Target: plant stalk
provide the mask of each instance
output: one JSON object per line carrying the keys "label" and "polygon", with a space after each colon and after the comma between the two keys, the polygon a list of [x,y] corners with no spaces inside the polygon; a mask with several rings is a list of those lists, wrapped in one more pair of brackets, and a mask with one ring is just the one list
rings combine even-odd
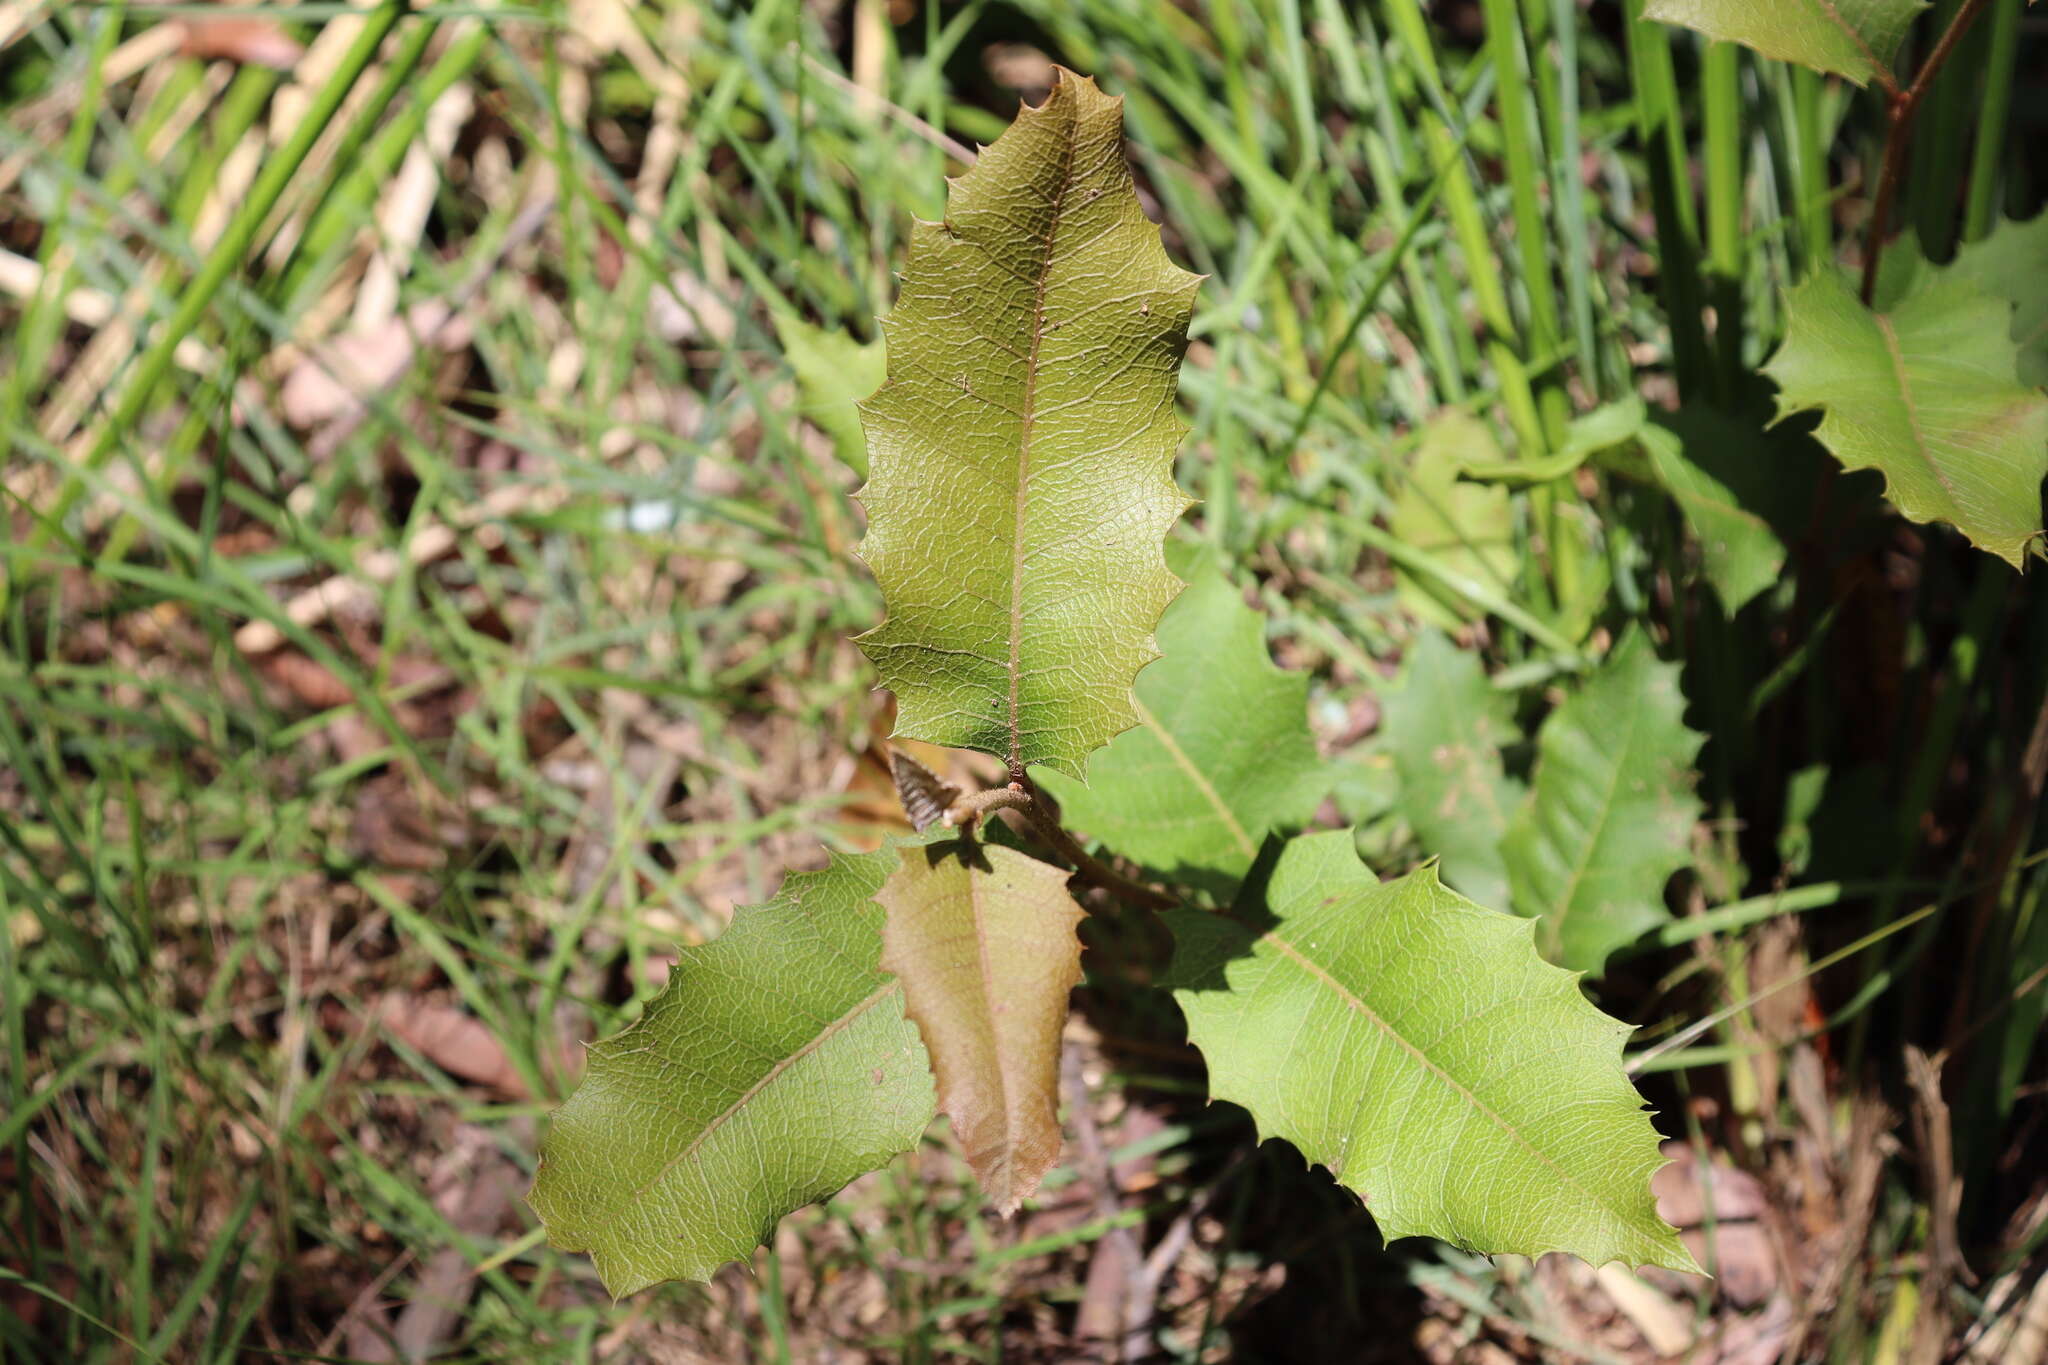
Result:
{"label": "plant stalk", "polygon": [[1893,95],[1889,104],[1886,142],[1868,236],[1860,297],[1866,306],[1872,305],[1891,213],[1897,197],[1914,118],[1919,105],[1941,69],[1983,9],[1987,0],[1966,0],[1918,72],[1911,85]]}
{"label": "plant stalk", "polygon": [[964,794],[947,810],[945,818],[950,825],[964,826],[994,811],[1015,810],[1028,820],[1032,829],[1060,856],[1073,863],[1079,876],[1127,903],[1154,910],[1164,910],[1180,904],[1175,898],[1124,876],[1092,856],[1059,823],[1027,777],[1018,777],[1005,787]]}

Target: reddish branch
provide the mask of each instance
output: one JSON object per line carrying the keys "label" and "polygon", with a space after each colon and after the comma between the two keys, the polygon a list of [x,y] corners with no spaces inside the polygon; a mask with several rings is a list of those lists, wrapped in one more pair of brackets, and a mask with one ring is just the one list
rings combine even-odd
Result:
{"label": "reddish branch", "polygon": [[1865,306],[1872,305],[1888,227],[1903,175],[1912,124],[1919,105],[1938,74],[1986,4],[1986,0],[1966,0],[1917,74],[1911,86],[1891,94],[1888,107],[1888,130],[1866,248],[1861,293]]}

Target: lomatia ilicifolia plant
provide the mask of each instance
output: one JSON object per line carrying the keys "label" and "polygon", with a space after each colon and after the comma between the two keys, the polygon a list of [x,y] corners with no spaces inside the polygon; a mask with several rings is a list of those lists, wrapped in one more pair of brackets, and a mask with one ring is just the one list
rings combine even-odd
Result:
{"label": "lomatia ilicifolia plant", "polygon": [[[1383,719],[1408,821],[1435,861],[1386,883],[1363,866],[1349,831],[1303,833],[1331,786],[1306,724],[1307,682],[1269,659],[1261,620],[1216,562],[1168,556],[1167,535],[1190,503],[1173,481],[1178,371],[1199,279],[1174,267],[1137,200],[1123,150],[1120,101],[1066,73],[953,186],[944,220],[916,225],[898,303],[884,324],[887,381],[861,409],[869,460],[863,557],[885,596],[886,620],[860,640],[898,706],[897,737],[993,754],[1007,771],[990,790],[960,791],[899,753],[897,781],[917,835],[801,875],[681,960],[638,1024],[592,1050],[580,1088],[554,1118],[531,1199],[556,1246],[588,1252],[616,1295],[748,1257],[784,1215],[913,1148],[940,1112],[996,1210],[1015,1211],[1061,1157],[1056,1066],[1087,915],[1154,916],[1175,947],[1162,977],[1207,1068],[1210,1088],[1360,1195],[1387,1238],[1427,1235],[1470,1249],[1697,1269],[1649,1193],[1660,1140],[1622,1065],[1627,1026],[1594,1008],[1578,980],[1672,919],[1663,896],[1701,814],[1678,674],[1640,627],[1622,632],[1541,725],[1527,783],[1503,772],[1498,741],[1514,718],[1471,654],[1424,634]],[[2039,486],[2048,469],[2048,400],[2039,387],[2047,301],[2014,296],[2048,277],[2048,241],[2039,224],[2002,229],[1939,268],[1899,245],[1859,290],[1825,266],[1787,295],[1788,337],[1770,367],[1782,415],[1819,410],[1818,438],[1846,467],[1879,469],[1905,516],[1946,523],[2015,566],[2038,533]],[[1653,417],[1632,399],[1587,414],[1523,480],[1564,478],[1586,461],[1667,495],[1697,544],[1701,575],[1729,617],[1779,579],[1787,549],[1693,414]],[[1901,88],[1890,67],[1919,0],[1875,0],[1855,7],[1651,0],[1646,13],[1884,89],[1899,142],[1926,77]],[[1395,535],[1506,495],[1486,467],[1449,463],[1434,486],[1419,467],[1389,515]]]}
{"label": "lomatia ilicifolia plant", "polygon": [[[1173,481],[1178,371],[1199,279],[1173,266],[1138,202],[1123,151],[1121,101],[1066,75],[954,184],[944,221],[916,225],[898,304],[886,322],[887,381],[862,410],[871,456],[863,557],[883,589],[888,619],[860,640],[898,704],[897,736],[999,756],[1009,781],[989,791],[957,792],[898,752],[898,776],[918,837],[789,878],[775,901],[742,911],[716,941],[687,951],[640,1023],[592,1050],[581,1087],[555,1117],[531,1200],[557,1246],[588,1251],[614,1294],[673,1278],[702,1279],[761,1243],[781,1216],[910,1150],[941,1111],[994,1207],[1013,1212],[1061,1157],[1057,1052],[1081,962],[1079,881],[1106,912],[1161,915],[1176,945],[1167,980],[1219,1098],[1234,1101],[1366,1199],[1386,1236],[1431,1235],[1471,1248],[1694,1268],[1649,1195],[1659,1138],[1620,1065],[1625,1026],[1597,1012],[1568,970],[1540,956],[1536,921],[1484,908],[1446,887],[1433,866],[1383,884],[1361,864],[1348,831],[1289,840],[1251,894],[1237,894],[1267,841],[1305,823],[1328,788],[1306,721],[1306,681],[1270,663],[1259,619],[1215,566],[1169,567],[1164,540],[1190,503]],[[1678,724],[1676,689],[1639,640],[1614,659],[1618,704],[1640,709],[1645,747]],[[1577,906],[1569,854],[1540,816],[1519,832],[1564,926]],[[1660,786],[1629,815],[1684,842],[1687,798]],[[1014,813],[1036,853],[976,831],[996,812]],[[1158,882],[1127,880],[1085,849],[1067,824]],[[1571,924],[1545,933],[1583,964],[1595,937]]]}

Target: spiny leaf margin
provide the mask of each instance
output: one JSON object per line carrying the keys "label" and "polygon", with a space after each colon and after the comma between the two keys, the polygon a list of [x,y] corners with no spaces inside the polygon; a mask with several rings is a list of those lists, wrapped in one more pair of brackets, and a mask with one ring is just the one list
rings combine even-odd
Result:
{"label": "spiny leaf margin", "polygon": [[2048,396],[2018,381],[2020,354],[2011,336],[2012,305],[1961,271],[1938,270],[1884,313],[1865,306],[1837,271],[1820,270],[1786,296],[1787,337],[1764,371],[1778,386],[1778,421],[1812,409],[1824,414],[1815,435],[1846,469],[1875,469],[1885,477],[1888,496],[1901,513],[1917,522],[1948,522],[1983,549],[2020,568],[2028,542],[2041,534],[2041,484],[2048,471]]}
{"label": "spiny leaf margin", "polygon": [[1537,735],[1538,761],[1529,795],[1501,843],[1517,913],[1538,919],[1536,942],[1546,958],[1570,969],[1598,972],[1612,952],[1669,919],[1662,892],[1671,875],[1690,861],[1690,835],[1700,813],[1692,765],[1706,737],[1686,727],[1678,665],[1661,663],[1643,630],[1632,627],[1602,666],[1546,720]]}
{"label": "spiny leaf margin", "polygon": [[[708,1280],[723,1263],[747,1258],[771,1237],[777,1220],[914,1147],[935,1113],[933,1081],[918,1031],[904,1015],[901,985],[878,970],[883,910],[872,899],[899,861],[895,849],[835,857],[825,870],[790,875],[773,901],[738,910],[731,925],[710,943],[683,949],[664,989],[635,1025],[590,1049],[584,1079],[567,1103],[554,1113],[528,1200],[557,1249],[590,1253],[605,1287],[619,1297],[667,1279]],[[790,1096],[778,1121],[773,1107]]]}
{"label": "spiny leaf margin", "polygon": [[1157,628],[1162,657],[1139,674],[1135,691],[1142,724],[1120,735],[1091,760],[1086,786],[1045,771],[1037,775],[1063,808],[1067,820],[1120,853],[1176,881],[1214,887],[1243,877],[1270,829],[1305,823],[1328,789],[1331,773],[1319,756],[1307,720],[1309,676],[1277,667],[1265,646],[1265,617],[1245,604],[1240,590],[1208,553],[1178,564],[1188,585],[1167,610]]}
{"label": "spiny leaf margin", "polygon": [[1211,1094],[1249,1109],[1261,1138],[1281,1136],[1364,1198],[1387,1239],[1424,1234],[1487,1253],[1571,1252],[1596,1265],[1614,1261],[1697,1270],[1673,1230],[1657,1217],[1648,1180],[1664,1163],[1657,1134],[1621,1067],[1621,1045],[1632,1029],[1594,1009],[1570,972],[1545,964],[1534,951],[1531,922],[1484,909],[1440,884],[1433,865],[1383,885],[1359,862],[1351,833],[1339,831],[1295,839],[1282,851],[1256,922],[1182,909],[1165,914],[1177,947],[1167,979],[1209,1068]]}
{"label": "spiny leaf margin", "polygon": [[1152,629],[1181,584],[1164,563],[1163,537],[1190,503],[1172,479],[1173,455],[1187,427],[1175,408],[1178,369],[1199,277],[1173,267],[1137,200],[1123,151],[1121,99],[1104,95],[1090,79],[1062,71],[1045,104],[1029,108],[953,187],[945,221],[915,224],[898,304],[884,323],[889,381],[860,408],[869,440],[868,531],[860,550],[882,590],[888,617],[859,640],[899,704],[897,735],[997,754],[1017,772],[1040,762],[1081,779],[1087,755],[1136,722],[1130,687],[1139,669],[1156,657]]}
{"label": "spiny leaf margin", "polygon": [[906,1012],[921,1033],[936,1079],[938,1108],[949,1116],[966,1158],[1000,1214],[1008,1215],[1034,1193],[1061,1153],[1062,1135],[1058,1117],[1058,1065],[1070,994],[1080,978],[1081,945],[1076,930],[1084,912],[1065,891],[1068,873],[1010,848],[963,839],[912,849],[874,897],[886,911],[880,967],[902,982]]}

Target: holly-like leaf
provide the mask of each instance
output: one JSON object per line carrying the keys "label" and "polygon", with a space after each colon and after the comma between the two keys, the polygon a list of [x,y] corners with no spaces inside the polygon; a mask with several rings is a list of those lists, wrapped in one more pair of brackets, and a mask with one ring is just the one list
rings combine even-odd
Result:
{"label": "holly-like leaf", "polygon": [[1928,7],[1930,0],[1647,0],[1643,18],[1690,27],[1713,39],[1739,42],[1763,54],[1842,76],[1861,86],[1873,81],[1890,90],[1897,82],[1892,69],[1900,47],[1916,16]]}
{"label": "holly-like leaf", "polygon": [[1431,867],[1382,885],[1359,863],[1348,832],[1297,838],[1280,854],[1258,923],[1184,909],[1166,913],[1177,944],[1169,980],[1209,1069],[1211,1094],[1246,1106],[1263,1136],[1282,1136],[1364,1198],[1387,1239],[1423,1234],[1489,1253],[1571,1252],[1587,1260],[1695,1269],[1673,1230],[1657,1218],[1648,1179],[1663,1163],[1656,1133],[1621,1068],[1621,1045],[1630,1028],[1599,1013],[1580,992],[1574,975],[1539,960],[1527,921],[1484,909],[1440,885]]}
{"label": "holly-like leaf", "polygon": [[889,619],[860,640],[899,703],[898,734],[998,754],[1015,769],[1042,762],[1079,779],[1087,754],[1135,723],[1131,679],[1155,654],[1152,630],[1180,584],[1163,561],[1163,536],[1188,505],[1170,470],[1185,425],[1175,409],[1176,379],[1198,278],[1172,266],[1137,201],[1121,144],[1121,104],[1085,78],[1063,72],[1044,106],[1028,109],[953,187],[945,221],[915,225],[899,303],[885,322],[889,382],[862,408],[872,464],[863,498],[871,521],[861,551],[883,591]]}
{"label": "holly-like leaf", "polygon": [[1383,734],[1400,779],[1400,809],[1424,850],[1440,858],[1445,881],[1483,904],[1506,905],[1510,894],[1500,843],[1524,793],[1521,784],[1505,774],[1500,751],[1517,737],[1511,696],[1494,688],[1475,654],[1459,649],[1439,633],[1427,632],[1409,652],[1404,685],[1383,695]]}
{"label": "holly-like leaf", "polygon": [[1306,719],[1308,677],[1276,668],[1265,648],[1263,616],[1246,605],[1238,588],[1212,563],[1191,571],[1187,586],[1157,626],[1162,657],[1140,674],[1135,687],[1139,726],[1121,735],[1091,760],[1087,786],[1044,772],[1039,778],[1060,802],[1067,820],[1122,854],[1185,884],[1233,883],[1249,869],[1268,830],[1307,821],[1328,787],[1328,771],[1318,756]]}
{"label": "holly-like leaf", "polygon": [[556,1247],[590,1253],[608,1290],[620,1296],[666,1279],[702,1280],[769,1239],[777,1219],[915,1146],[935,1110],[930,1068],[897,982],[878,971],[883,911],[871,899],[898,860],[895,850],[838,858],[822,872],[791,875],[774,901],[739,911],[728,929],[709,944],[684,949],[664,991],[631,1029],[591,1048],[582,1085],[553,1118],[530,1201]]}
{"label": "holly-like leaf", "polygon": [[876,896],[886,910],[881,967],[901,980],[908,1012],[923,1036],[937,1080],[938,1109],[948,1115],[970,1165],[999,1211],[1007,1215],[1032,1194],[1059,1157],[1062,1141],[1058,1117],[1058,1058],[1070,991],[1079,978],[1081,946],[1075,931],[1083,912],[1065,891],[1068,873],[1000,845],[961,841],[905,850],[901,865]]}
{"label": "holly-like leaf", "polygon": [[[1388,520],[1389,530],[1407,546],[1427,553],[1465,579],[1504,586],[1513,579],[1517,560],[1511,498],[1507,488],[1462,481],[1460,475],[1467,467],[1498,467],[1503,455],[1489,427],[1479,419],[1453,409],[1432,418],[1424,428],[1408,477],[1396,495]],[[1422,620],[1450,630],[1480,614],[1477,609],[1430,578],[1397,570],[1401,600]]]}
{"label": "holly-like leaf", "polygon": [[1779,418],[1818,408],[1824,415],[1815,435],[1845,467],[1882,472],[1891,501],[1910,519],[1951,523],[1979,546],[2019,567],[2026,543],[2041,531],[2041,482],[2048,473],[2048,395],[2018,383],[2009,302],[1987,294],[1965,274],[1943,270],[1882,314],[1864,306],[1837,272],[1822,270],[1788,295],[1788,337],[1765,371],[1779,385]]}
{"label": "holly-like leaf", "polygon": [[796,375],[800,398],[799,411],[831,439],[836,456],[860,477],[868,474],[867,450],[857,405],[881,386],[885,377],[885,348],[882,341],[860,343],[846,332],[821,328],[785,312],[774,318],[786,358]]}
{"label": "holly-like leaf", "polygon": [[1941,273],[1961,275],[1975,282],[1984,293],[2007,301],[2013,309],[2010,335],[2018,350],[2018,380],[2027,387],[2048,387],[2048,212],[2028,221],[2004,220],[1984,239],[1962,245],[1950,265],[1942,267],[1930,264],[1914,242],[1895,242],[1883,258],[1875,302],[1880,311],[1890,309]]}
{"label": "holly-like leaf", "polygon": [[1546,720],[1538,735],[1539,755],[1530,798],[1512,822],[1502,846],[1517,913],[1538,918],[1536,942],[1545,957],[1573,970],[1599,972],[1610,952],[1669,919],[1662,893],[1670,875],[1688,862],[1691,830],[1699,815],[1691,766],[1705,738],[1685,727],[1678,666],[1659,663],[1646,635],[1633,628],[1602,666]]}

